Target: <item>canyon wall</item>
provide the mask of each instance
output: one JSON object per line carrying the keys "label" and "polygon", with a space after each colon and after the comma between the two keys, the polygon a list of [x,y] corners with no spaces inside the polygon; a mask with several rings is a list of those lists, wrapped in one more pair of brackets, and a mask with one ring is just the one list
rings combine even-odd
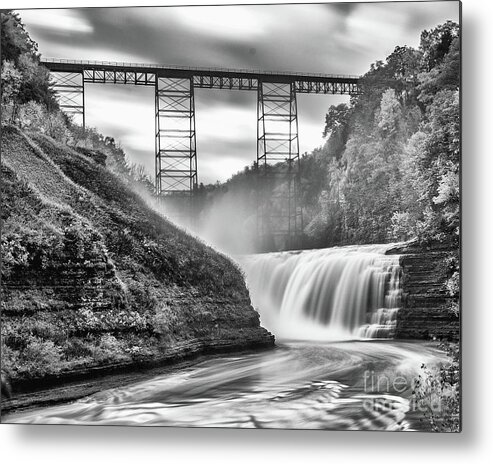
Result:
{"label": "canyon wall", "polygon": [[405,339],[428,339],[433,338],[451,340],[458,340],[460,331],[460,318],[450,309],[454,299],[449,293],[446,286],[447,280],[450,276],[450,262],[456,253],[450,246],[435,244],[429,246],[414,244],[408,244],[401,246],[396,246],[386,253],[391,254],[401,254],[400,263],[403,270],[402,285],[403,291],[402,306],[397,315],[397,325],[395,337]]}

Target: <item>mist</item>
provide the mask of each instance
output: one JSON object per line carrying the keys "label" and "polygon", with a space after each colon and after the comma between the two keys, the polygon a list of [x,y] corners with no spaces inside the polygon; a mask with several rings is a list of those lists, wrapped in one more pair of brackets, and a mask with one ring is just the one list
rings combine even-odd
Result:
{"label": "mist", "polygon": [[211,199],[202,211],[194,230],[206,243],[210,244],[224,253],[232,255],[248,253],[252,253],[256,251],[256,233],[257,227],[256,206],[256,199],[242,192],[234,191],[228,191]]}

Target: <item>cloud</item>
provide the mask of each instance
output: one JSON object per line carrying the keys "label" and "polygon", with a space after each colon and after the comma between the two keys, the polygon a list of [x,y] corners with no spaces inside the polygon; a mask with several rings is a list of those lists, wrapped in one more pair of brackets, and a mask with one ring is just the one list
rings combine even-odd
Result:
{"label": "cloud", "polygon": [[[57,10],[22,10],[20,14],[28,30],[39,45],[40,52],[47,57],[157,63],[202,67],[206,66],[285,71],[319,72],[341,74],[363,74],[375,60],[387,58],[396,45],[418,46],[421,32],[449,19],[458,21],[459,3],[442,2],[414,2],[254,5],[202,7],[89,8]],[[196,90],[196,109],[199,179],[204,182],[223,180],[256,158],[256,92]],[[121,141],[132,162],[141,162],[150,172],[154,172],[154,103],[152,90],[126,86],[97,88],[93,85],[86,85],[87,122]],[[348,97],[298,95],[300,152],[310,151],[324,142],[321,136],[325,113],[329,105],[347,101]]]}
{"label": "cloud", "polygon": [[247,6],[225,6],[221,7],[199,6],[194,8],[171,8],[163,10],[163,14],[170,16],[172,20],[177,21],[182,27],[187,29],[192,34],[198,34],[241,42],[251,40],[254,38],[264,38],[269,32],[270,21],[263,17],[257,14],[255,10]]}
{"label": "cloud", "polygon": [[34,29],[53,34],[59,36],[61,32],[65,35],[74,34],[90,34],[94,32],[92,25],[82,16],[78,10],[74,9],[70,10],[64,9],[48,9],[46,10],[25,10],[21,12],[22,18],[24,22]]}
{"label": "cloud", "polygon": [[[202,102],[200,96],[196,102],[196,119],[198,162],[200,181],[206,183],[212,183],[218,180],[225,180],[244,166],[253,162],[256,158],[256,92],[248,94],[249,101],[244,101],[244,105],[237,105],[233,102],[221,101],[211,107],[207,106],[207,97]],[[206,96],[208,92],[202,91],[201,96]],[[218,91],[212,91],[213,94],[219,95]]]}

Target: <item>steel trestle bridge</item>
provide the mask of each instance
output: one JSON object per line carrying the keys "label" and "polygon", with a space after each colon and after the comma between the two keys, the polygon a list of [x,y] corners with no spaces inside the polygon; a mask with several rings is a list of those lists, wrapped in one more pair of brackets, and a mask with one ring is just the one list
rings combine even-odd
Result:
{"label": "steel trestle bridge", "polygon": [[359,76],[317,74],[288,72],[272,72],[241,69],[187,67],[100,61],[80,61],[43,58],[40,63],[50,70],[61,109],[67,113],[79,115],[85,128],[85,83],[130,84],[140,86],[152,86],[155,90],[155,181],[157,195],[177,207],[177,214],[183,215],[186,210],[192,216],[193,197],[198,185],[194,89],[220,89],[257,91],[257,155],[256,166],[258,175],[257,232],[261,243],[281,238],[284,248],[294,247],[303,229],[302,211],[299,203],[300,165],[297,104],[295,96],[299,93],[353,95],[360,93]]}

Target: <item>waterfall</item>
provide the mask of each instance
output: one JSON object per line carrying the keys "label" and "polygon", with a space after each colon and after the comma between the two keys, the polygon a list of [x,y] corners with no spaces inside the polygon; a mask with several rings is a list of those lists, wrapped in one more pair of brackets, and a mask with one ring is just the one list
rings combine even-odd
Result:
{"label": "waterfall", "polygon": [[385,255],[385,251],[392,245],[335,247],[328,249],[272,253],[244,256],[238,259],[245,273],[253,305],[260,313],[262,324],[278,337],[300,339],[324,340],[364,338],[392,338],[395,331],[397,313],[401,299],[401,269],[398,255]]}

